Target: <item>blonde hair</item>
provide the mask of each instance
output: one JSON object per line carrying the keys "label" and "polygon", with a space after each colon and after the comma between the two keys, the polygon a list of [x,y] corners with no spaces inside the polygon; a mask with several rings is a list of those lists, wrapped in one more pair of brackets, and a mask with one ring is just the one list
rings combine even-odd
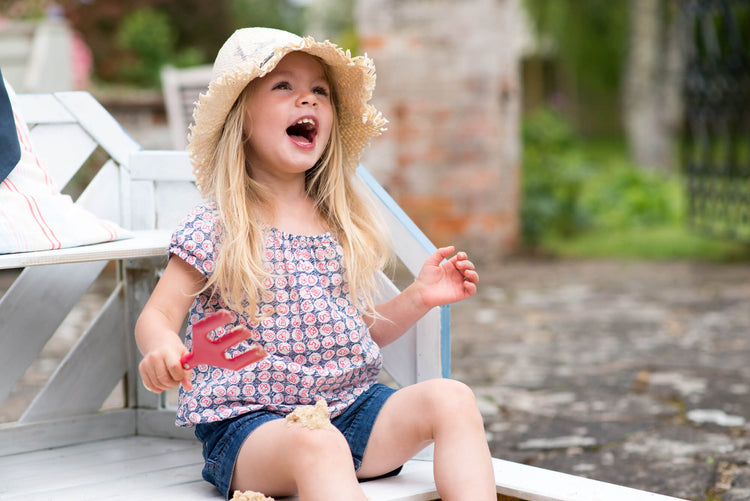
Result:
{"label": "blonde hair", "polygon": [[[273,207],[272,200],[264,188],[251,177],[245,154],[245,142],[252,131],[245,131],[243,125],[247,99],[253,92],[253,80],[241,93],[228,114],[211,160],[215,165],[214,174],[206,188],[212,194],[219,213],[218,240],[219,244],[215,270],[208,280],[204,290],[212,288],[219,292],[227,306],[254,319],[258,317],[257,307],[263,288],[263,280],[274,272],[264,266],[265,228],[263,214],[267,214],[267,207]],[[344,153],[338,121],[335,85],[331,82],[333,122],[329,143],[318,162],[306,174],[306,190],[329,229],[342,247],[347,280],[352,303],[363,312],[373,315],[376,275],[391,259],[388,230],[369,196],[365,194],[354,170],[344,168]],[[326,64],[320,62],[330,83],[331,79]]]}

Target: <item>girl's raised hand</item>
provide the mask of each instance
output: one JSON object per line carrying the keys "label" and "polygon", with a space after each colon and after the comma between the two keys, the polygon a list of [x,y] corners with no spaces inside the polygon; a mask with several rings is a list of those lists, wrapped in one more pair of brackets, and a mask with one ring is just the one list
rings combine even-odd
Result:
{"label": "girl's raised hand", "polygon": [[473,296],[476,292],[478,277],[474,264],[469,260],[466,252],[459,252],[450,257],[456,249],[452,246],[440,248],[426,260],[415,282],[420,286],[420,294],[425,305],[430,308],[459,301]]}

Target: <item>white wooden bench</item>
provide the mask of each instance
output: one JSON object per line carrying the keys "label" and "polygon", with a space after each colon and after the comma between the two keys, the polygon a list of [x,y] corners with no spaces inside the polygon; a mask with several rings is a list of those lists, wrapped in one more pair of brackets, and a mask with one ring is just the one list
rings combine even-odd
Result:
{"label": "white wooden bench", "polygon": [[[110,297],[18,421],[0,424],[0,500],[50,499],[60,500],[115,499],[142,500],[220,500],[217,490],[201,479],[201,448],[190,432],[173,426],[174,412],[163,397],[146,391],[137,377],[137,351],[133,339],[133,324],[166,262],[165,249],[172,228],[198,199],[186,153],[174,151],[143,151],[88,93],[19,96],[36,148],[63,185],[95,150],[108,158],[78,200],[90,210],[134,230],[133,239],[69,249],[0,256],[0,269],[23,269],[0,300],[0,403],[4,401],[80,298],[110,262],[114,264],[116,275]],[[669,501],[668,497],[494,459],[498,499],[537,501]],[[384,350],[385,368],[398,385],[449,375],[449,309],[434,309],[395,345]],[[377,197],[393,231],[397,256],[413,274],[434,247],[365,170],[359,174]],[[408,462],[400,476],[362,484],[370,500],[437,500],[429,454]],[[397,289],[383,275],[383,295],[395,294]],[[115,392],[121,402],[113,408],[110,397]]]}

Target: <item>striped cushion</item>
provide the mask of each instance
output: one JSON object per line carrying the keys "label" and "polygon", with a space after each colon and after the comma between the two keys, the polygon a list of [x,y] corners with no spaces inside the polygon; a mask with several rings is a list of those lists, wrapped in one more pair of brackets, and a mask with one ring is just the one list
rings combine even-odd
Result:
{"label": "striped cushion", "polygon": [[[0,184],[0,254],[57,249],[128,238],[131,234],[112,222],[101,219],[85,209],[75,204],[69,196],[61,194],[41,159],[35,154],[27,126],[14,106],[15,125],[21,147],[21,157],[18,164]],[[9,88],[12,103],[15,96]]]}

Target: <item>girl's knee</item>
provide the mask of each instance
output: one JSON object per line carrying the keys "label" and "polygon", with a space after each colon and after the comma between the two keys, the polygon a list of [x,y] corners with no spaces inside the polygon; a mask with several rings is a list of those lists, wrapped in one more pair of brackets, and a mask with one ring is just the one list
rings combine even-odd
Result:
{"label": "girl's knee", "polygon": [[484,428],[482,417],[478,407],[477,400],[471,388],[462,382],[448,379],[438,379],[425,382],[429,413],[432,418],[434,428],[442,425],[475,428]]}
{"label": "girl's knee", "polygon": [[477,408],[477,401],[473,392],[469,386],[461,382],[450,379],[433,379],[420,384],[425,385],[426,394],[432,405],[450,410],[473,409]]}
{"label": "girl's knee", "polygon": [[293,459],[303,467],[311,467],[315,464],[321,464],[326,461],[346,461],[351,462],[351,453],[345,437],[337,430],[311,429],[299,424],[290,424],[288,428],[288,433],[285,446],[289,447]]}

